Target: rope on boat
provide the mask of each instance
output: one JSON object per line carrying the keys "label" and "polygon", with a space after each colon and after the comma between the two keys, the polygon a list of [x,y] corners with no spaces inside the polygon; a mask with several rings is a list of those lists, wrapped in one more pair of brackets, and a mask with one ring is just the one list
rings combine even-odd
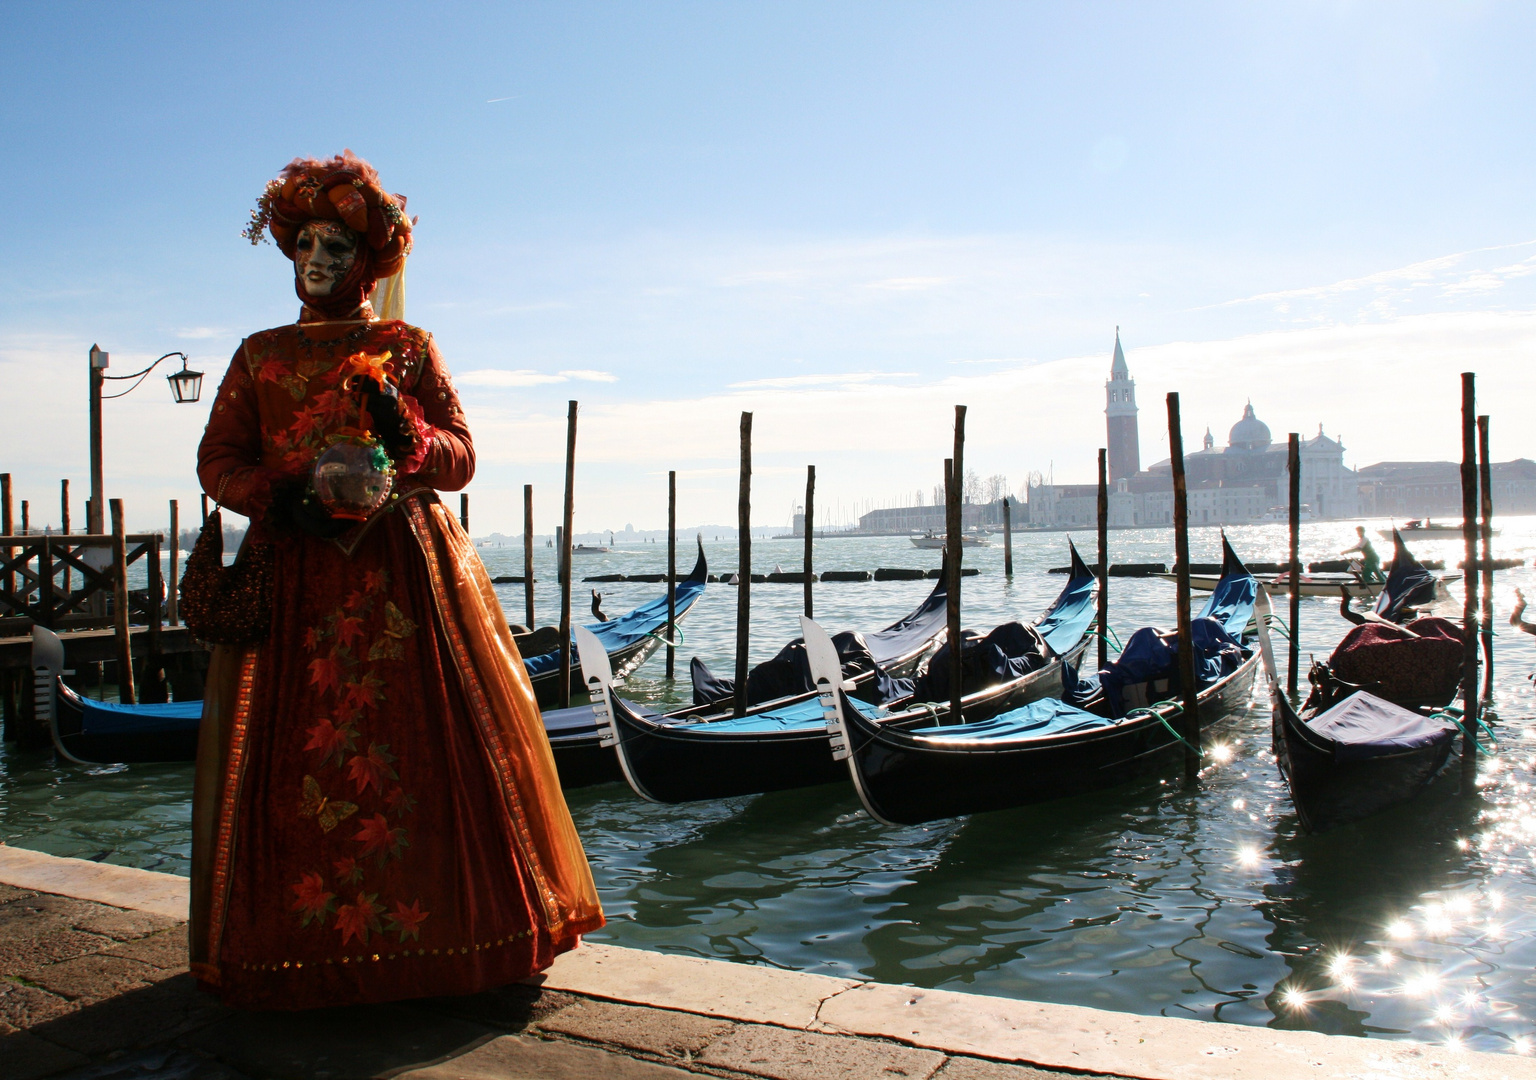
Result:
{"label": "rope on boat", "polygon": [[1474,717],[1474,721],[1487,735],[1489,741],[1486,745],[1476,734],[1470,735],[1462,722],[1465,717],[1463,711],[1449,706],[1430,715],[1430,719],[1445,719],[1450,721],[1465,738],[1470,737],[1482,751],[1494,756],[1499,753],[1497,736],[1489,725],[1480,717]]}
{"label": "rope on boat", "polygon": [[1278,633],[1288,641],[1292,640],[1292,634],[1289,627],[1278,613],[1271,612],[1267,616],[1267,625]]}
{"label": "rope on boat", "polygon": [[664,625],[663,630],[670,629],[676,636],[676,641],[671,641],[654,631],[647,631],[644,636],[651,637],[670,647],[679,647],[685,645],[685,639],[680,626],[674,623]]}
{"label": "rope on boat", "polygon": [[1085,632],[1085,636],[1091,637],[1102,636],[1114,651],[1118,653],[1123,652],[1123,646],[1112,627],[1106,626],[1102,632],[1098,628],[1091,627]]}
{"label": "rope on boat", "polygon": [[1203,750],[1193,745],[1172,726],[1160,710],[1169,705],[1174,710],[1172,715],[1177,715],[1183,711],[1183,704],[1178,699],[1166,699],[1149,706],[1135,708],[1127,712],[1125,719],[1129,720],[1140,715],[1147,715],[1158,719],[1174,738],[1201,758],[1205,756]]}

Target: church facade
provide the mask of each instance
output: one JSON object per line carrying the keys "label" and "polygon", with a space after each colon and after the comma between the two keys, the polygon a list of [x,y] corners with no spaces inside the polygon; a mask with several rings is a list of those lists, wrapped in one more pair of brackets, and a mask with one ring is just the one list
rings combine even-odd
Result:
{"label": "church facade", "polygon": [[[1269,427],[1259,419],[1250,400],[1238,421],[1230,428],[1226,445],[1218,448],[1208,427],[1200,450],[1185,455],[1189,516],[1192,524],[1238,524],[1287,516],[1289,504],[1288,445],[1273,440]],[[1110,525],[1122,527],[1173,523],[1172,474],[1170,459],[1162,459],[1143,471],[1140,467],[1138,419],[1135,391],[1117,329],[1106,398]],[[1339,439],[1326,436],[1320,423],[1317,435],[1300,441],[1301,501],[1306,515],[1313,518],[1351,518],[1360,514],[1360,482],[1356,472],[1343,464],[1345,448]],[[1037,485],[1028,491],[1029,523],[1049,527],[1092,526],[1097,520],[1097,485]]]}

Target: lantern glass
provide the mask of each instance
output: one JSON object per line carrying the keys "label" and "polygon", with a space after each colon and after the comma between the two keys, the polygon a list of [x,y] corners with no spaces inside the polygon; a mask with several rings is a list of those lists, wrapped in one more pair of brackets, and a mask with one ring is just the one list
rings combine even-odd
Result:
{"label": "lantern glass", "polygon": [[184,360],[184,366],[182,370],[167,377],[170,385],[174,400],[178,403],[196,403],[199,399],[203,373],[186,368]]}

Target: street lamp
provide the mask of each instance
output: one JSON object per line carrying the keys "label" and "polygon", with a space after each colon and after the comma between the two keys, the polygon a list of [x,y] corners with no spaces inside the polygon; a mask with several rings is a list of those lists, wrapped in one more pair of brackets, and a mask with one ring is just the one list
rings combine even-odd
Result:
{"label": "street lamp", "polygon": [[[162,361],[174,356],[183,359],[183,369],[167,377],[174,399],[178,403],[196,403],[199,399],[203,373],[188,368],[189,359],[183,352],[175,351],[163,355],[142,371],[127,376],[109,376],[104,373],[109,364],[109,354],[93,344],[89,353],[91,486],[92,493],[87,525],[89,532],[100,535],[105,532],[105,504],[104,500],[101,401],[130,394]],[[118,393],[107,395],[103,393],[104,381],[132,381],[132,385]]]}

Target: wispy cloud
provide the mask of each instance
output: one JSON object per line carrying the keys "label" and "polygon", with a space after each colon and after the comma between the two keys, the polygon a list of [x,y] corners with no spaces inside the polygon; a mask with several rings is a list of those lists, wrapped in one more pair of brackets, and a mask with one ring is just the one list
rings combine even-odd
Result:
{"label": "wispy cloud", "polygon": [[577,381],[604,383],[610,383],[618,381],[618,376],[609,372],[590,369],[573,369],[571,370],[563,370],[558,374],[565,378]]}
{"label": "wispy cloud", "polygon": [[527,369],[514,370],[492,369],[480,369],[462,373],[456,377],[456,382],[463,385],[491,388],[516,388],[564,382],[567,378],[563,375],[543,373]]}

